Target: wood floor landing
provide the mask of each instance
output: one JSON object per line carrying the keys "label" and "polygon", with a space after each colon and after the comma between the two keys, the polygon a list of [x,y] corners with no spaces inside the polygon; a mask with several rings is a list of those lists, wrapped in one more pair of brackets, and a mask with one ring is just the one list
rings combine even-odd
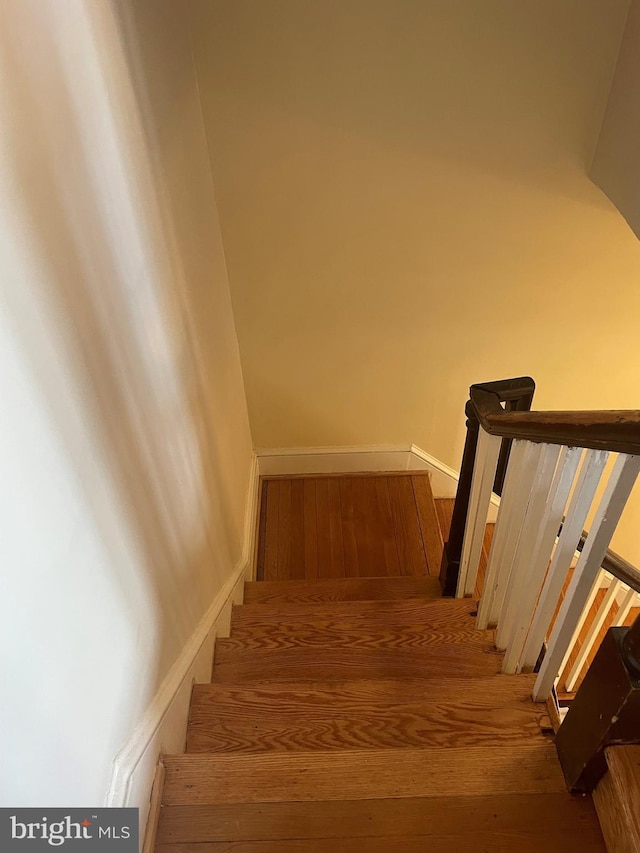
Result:
{"label": "wood floor landing", "polygon": [[261,580],[314,580],[320,578],[393,577],[398,576],[438,576],[442,551],[442,539],[433,501],[428,473],[420,472],[411,474],[335,476],[267,479],[263,480],[257,578]]}

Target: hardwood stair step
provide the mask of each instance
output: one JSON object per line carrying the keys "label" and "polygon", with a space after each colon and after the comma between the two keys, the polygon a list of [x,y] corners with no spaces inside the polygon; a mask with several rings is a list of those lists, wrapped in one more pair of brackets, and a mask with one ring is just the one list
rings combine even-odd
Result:
{"label": "hardwood stair step", "polygon": [[460,625],[469,628],[475,628],[476,602],[470,599],[436,599],[432,600],[409,599],[393,601],[344,601],[328,603],[254,604],[234,606],[232,612],[232,633],[241,628],[254,628],[316,620],[342,621],[361,624],[367,621],[377,624],[382,622],[403,626],[419,625],[423,627],[442,628]]}
{"label": "hardwood stair step", "polygon": [[640,849],[640,745],[615,745],[605,750],[608,769],[592,795],[609,853],[637,853]]}
{"label": "hardwood stair step", "polygon": [[[390,843],[413,836],[450,837],[472,841],[488,833],[493,840],[485,846],[470,847],[476,853],[483,850],[521,851],[528,849],[520,845],[530,838],[536,839],[537,849],[570,853],[575,850],[604,853],[604,846],[591,797],[572,797],[565,791],[559,793],[462,796],[389,799],[332,800],[326,802],[220,803],[213,805],[166,805],[162,807],[156,840],[162,845],[249,842],[258,839],[271,839],[280,844],[287,839],[318,840],[325,845],[318,850],[332,849],[342,853],[344,838],[374,837]],[[505,837],[511,846],[496,847],[496,838]],[[465,848],[453,844],[443,849],[449,853]],[[423,852],[435,849],[424,843]],[[159,850],[170,851],[163,846]]]}
{"label": "hardwood stair step", "polygon": [[503,746],[439,749],[342,750],[338,758],[335,752],[269,753],[254,755],[190,755],[166,756],[163,803],[169,805],[298,801],[313,800],[394,798],[425,796],[446,798],[452,795],[508,794],[513,791],[532,794],[565,791],[564,781],[553,744],[546,742],[527,746]]}
{"label": "hardwood stair step", "polygon": [[283,650],[308,647],[325,648],[375,649],[379,648],[402,649],[438,647],[442,645],[463,644],[469,648],[484,647],[495,640],[494,630],[482,631],[460,627],[440,628],[436,631],[420,626],[408,628],[392,625],[366,623],[360,624],[333,622],[329,620],[314,620],[308,623],[304,622],[264,627],[252,627],[234,628],[231,638],[220,638],[215,642],[218,652],[225,650]]}
{"label": "hardwood stair step", "polygon": [[313,682],[252,685],[200,684],[194,686],[187,737],[187,753],[256,753],[261,752],[430,747],[477,746],[530,744],[535,739],[544,740],[539,724],[547,709],[530,701],[534,676],[498,676],[490,678],[461,680],[366,681],[325,684]]}
{"label": "hardwood stair step", "polygon": [[477,645],[443,644],[436,647],[398,648],[389,645],[366,649],[348,647],[312,646],[273,650],[229,648],[220,640],[216,644],[211,682],[233,682],[292,681],[306,680],[312,674],[315,679],[322,681],[338,681],[368,679],[439,678],[455,677],[464,678],[496,675],[500,672],[503,655],[497,652],[490,641]]}
{"label": "hardwood stair step", "polygon": [[247,582],[244,589],[244,604],[271,604],[304,603],[374,600],[438,599],[442,596],[439,580],[434,577],[404,577],[384,577],[337,579],[329,579],[310,581],[293,580],[289,581],[269,581]]}
{"label": "hardwood stair step", "polygon": [[[539,853],[543,850],[547,853],[563,853],[576,849],[574,835],[566,827],[562,833],[550,840],[541,828],[528,837],[519,832],[500,835],[493,832],[459,835],[436,836],[432,835],[381,838],[375,837],[333,837],[330,845],[341,853],[427,853],[478,853],[482,851],[493,853]],[[156,853],[327,853],[327,839],[316,839],[306,840],[294,839],[271,841],[224,842],[195,845],[185,844],[156,846]],[[582,843],[579,850],[605,852],[604,846],[594,840],[585,847]]]}

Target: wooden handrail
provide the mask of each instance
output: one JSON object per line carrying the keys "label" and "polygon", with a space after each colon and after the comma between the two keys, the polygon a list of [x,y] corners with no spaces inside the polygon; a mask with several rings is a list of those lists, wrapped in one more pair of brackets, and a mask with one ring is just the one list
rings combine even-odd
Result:
{"label": "wooden handrail", "polygon": [[[522,440],[640,455],[640,410],[564,411],[530,411],[536,384],[530,376],[509,379],[471,385],[465,411],[467,418],[467,436],[449,538],[445,544],[440,577],[444,595],[454,595],[467,515],[472,473],[475,459],[478,427],[504,439],[493,491],[500,495],[512,440]],[[605,570],[640,594],[640,571],[613,551],[608,550],[602,565]]]}
{"label": "wooden handrail", "polygon": [[470,389],[470,400],[479,423],[485,431],[504,438],[525,440],[542,443],[563,445],[640,455],[640,410],[566,411],[505,411],[502,406],[500,393],[495,389],[500,383],[473,384]]}
{"label": "wooden handrail", "polygon": [[[527,377],[470,386],[470,399],[466,402],[467,438],[453,516],[455,523],[454,534],[445,545],[441,574],[444,594],[454,594],[460,561],[454,558],[460,553],[460,529],[465,530],[472,482],[474,482],[475,514],[468,534],[474,548],[478,528],[478,507],[481,506],[480,519],[488,508],[487,473],[495,463],[496,438],[479,437],[480,429],[502,440],[503,444],[512,440],[619,453],[609,484],[614,483],[607,503],[600,501],[593,524],[598,531],[593,548],[587,546],[575,589],[571,584],[549,640],[548,651],[538,677],[544,684],[550,674],[554,679],[561,654],[565,654],[564,632],[573,631],[578,616],[577,607],[585,607],[588,589],[584,582],[579,590],[581,576],[589,582],[600,568],[597,566],[602,554],[601,546],[608,542],[638,471],[638,457],[640,457],[640,411],[529,411],[532,394],[522,406],[507,402],[518,398],[534,382]],[[600,645],[556,738],[556,747],[568,787],[572,792],[591,792],[606,771],[605,749],[610,743],[640,743],[640,616],[631,627],[610,627]],[[640,592],[640,571],[610,549],[598,565],[631,589]],[[542,447],[540,455],[521,445],[519,461],[526,459],[528,454],[543,461],[537,471],[545,471],[547,488],[553,475],[554,448]],[[593,457],[584,470],[588,477],[592,462],[596,475],[585,495],[591,501],[605,458]],[[516,671],[517,655],[524,654],[522,648],[509,649],[509,643],[503,668],[507,672]],[[484,468],[480,467],[479,488],[469,472],[475,468],[476,447],[482,441]],[[510,616],[506,605],[505,627],[498,623],[498,634],[514,629],[513,611]],[[532,543],[531,534],[541,535],[536,527],[538,503],[527,531],[529,547]],[[517,558],[509,585],[521,583],[524,576]],[[519,470],[528,489],[534,481],[524,465]],[[545,527],[544,537],[553,536],[557,515]],[[571,454],[573,461],[569,478],[573,481],[580,453]],[[544,698],[546,688],[535,683],[534,698]],[[570,558],[576,539],[571,538],[563,557],[567,561]],[[561,499],[565,500],[572,482],[565,480]],[[536,560],[534,570],[544,569],[546,560]],[[538,645],[539,632],[532,631],[532,645]],[[623,609],[631,602],[633,593],[626,593]],[[490,457],[486,448],[491,444],[494,455]],[[586,532],[578,547],[583,550]],[[617,584],[609,592],[616,596]],[[584,523],[586,505],[580,523]],[[623,473],[629,471],[626,482]]]}

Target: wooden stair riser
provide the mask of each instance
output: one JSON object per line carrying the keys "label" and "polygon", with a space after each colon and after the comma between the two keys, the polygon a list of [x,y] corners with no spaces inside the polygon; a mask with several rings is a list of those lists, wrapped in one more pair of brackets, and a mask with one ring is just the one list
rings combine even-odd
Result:
{"label": "wooden stair riser", "polygon": [[408,599],[393,601],[342,601],[333,603],[265,604],[240,605],[232,609],[232,632],[241,628],[256,629],[263,626],[315,620],[352,621],[356,623],[385,620],[400,627],[415,624],[437,628],[445,628],[455,625],[475,628],[476,603],[469,599],[443,599],[435,600]]}
{"label": "wooden stair riser", "polygon": [[471,648],[484,648],[496,639],[493,631],[480,632],[470,628],[451,627],[431,632],[427,626],[413,625],[403,628],[392,625],[378,624],[357,625],[327,620],[318,620],[313,623],[288,623],[282,627],[276,626],[234,629],[232,637],[217,639],[217,653],[234,650],[281,650],[310,647],[325,649],[349,648],[354,649],[420,649],[446,645],[464,645]]}
{"label": "wooden stair riser", "polygon": [[440,580],[432,577],[390,577],[388,578],[364,578],[308,581],[278,581],[249,582],[245,584],[244,595],[244,604],[328,603],[342,601],[383,600],[399,600],[414,598],[423,600],[441,598]]}
{"label": "wooden stair riser", "polygon": [[296,648],[272,651],[227,649],[222,646],[216,648],[212,679],[214,683],[227,683],[304,680],[312,672],[318,680],[329,681],[388,679],[445,678],[452,677],[465,678],[497,675],[501,670],[502,655],[496,652],[492,644],[487,643],[485,647],[470,648],[457,645],[438,645],[436,654],[429,648],[412,649],[400,648],[363,649],[341,648]]}

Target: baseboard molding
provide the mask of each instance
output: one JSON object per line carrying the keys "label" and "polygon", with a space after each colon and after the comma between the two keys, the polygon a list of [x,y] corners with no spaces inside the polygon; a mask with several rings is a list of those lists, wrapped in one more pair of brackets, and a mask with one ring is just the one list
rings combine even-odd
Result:
{"label": "baseboard molding", "polygon": [[157,766],[154,776],[150,798],[150,804],[146,824],[142,846],[142,853],[154,853],[156,845],[157,830],[160,816],[165,776],[165,769],[163,761],[161,757]]}
{"label": "baseboard molding", "polygon": [[182,753],[184,749],[191,691],[193,683],[210,681],[215,639],[229,635],[232,604],[242,602],[245,580],[253,580],[257,534],[257,509],[259,489],[259,469],[257,457],[252,454],[245,517],[245,535],[241,557],[227,581],[217,594],[165,678],[139,723],[114,759],[112,775],[105,802],[108,807],[132,806],[140,808],[140,827],[146,826],[152,786],[160,754]]}
{"label": "baseboard molding", "polygon": [[458,484],[459,472],[439,460],[416,445],[411,445],[410,450],[411,456],[414,461],[412,467],[418,470],[423,467],[431,472],[431,487],[435,498],[455,498]]}
{"label": "baseboard molding", "polygon": [[[411,445],[411,451],[413,458],[422,460],[425,466],[431,473],[431,484],[434,497],[439,498],[455,498],[458,484],[459,472],[427,453],[416,445]],[[495,523],[500,503],[500,498],[492,493],[487,519],[491,523]]]}
{"label": "baseboard molding", "polygon": [[362,445],[364,446],[290,448],[278,449],[257,449],[257,454],[261,476],[284,475],[350,473],[361,473],[383,471],[402,471],[410,469],[411,451],[410,446],[384,445]]}
{"label": "baseboard molding", "polygon": [[[358,446],[267,449],[261,448],[256,451],[261,476],[382,472],[393,472],[413,470],[428,470],[431,475],[431,486],[435,498],[455,498],[457,488],[459,472],[439,460],[416,445],[364,445]],[[499,498],[493,495],[488,519],[491,523],[496,520]]]}

